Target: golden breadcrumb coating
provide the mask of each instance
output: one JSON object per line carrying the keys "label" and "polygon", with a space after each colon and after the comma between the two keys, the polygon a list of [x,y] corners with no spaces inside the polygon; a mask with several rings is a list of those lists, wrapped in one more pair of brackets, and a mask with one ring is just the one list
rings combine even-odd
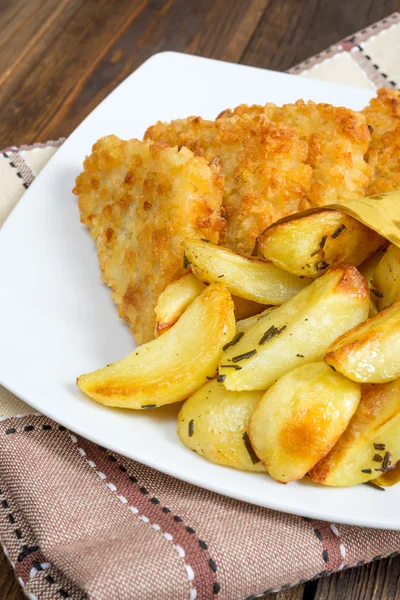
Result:
{"label": "golden breadcrumb coating", "polygon": [[211,121],[196,117],[173,121],[168,124],[159,122],[147,130],[144,138],[172,146],[186,146],[196,154],[220,165],[221,173],[224,177],[224,198],[223,202],[227,215],[227,225],[221,233],[220,244],[249,255],[253,252],[257,238],[267,226],[282,217],[308,207],[306,196],[311,184],[311,168],[304,164],[307,157],[308,147],[306,142],[300,139],[293,129],[285,125],[272,123],[263,115],[245,115]]}
{"label": "golden breadcrumb coating", "polygon": [[264,106],[250,106],[242,105],[233,110],[226,110],[219,115],[217,119],[228,119],[235,115],[243,117],[245,115],[263,115],[277,125],[285,124],[293,128],[300,137],[307,141],[309,148],[306,162],[312,167],[312,186],[306,195],[312,207],[334,203],[338,200],[350,200],[364,195],[367,191],[373,171],[364,158],[370,142],[370,136],[365,117],[360,113],[341,107],[299,100],[294,104],[289,104],[279,107],[269,103]]}
{"label": "golden breadcrumb coating", "polygon": [[375,169],[375,174],[368,191],[370,195],[400,189],[400,92],[395,90],[383,88],[378,90],[377,95],[363,111],[369,125],[372,129],[372,141],[367,154],[368,163]]}
{"label": "golden breadcrumb coating", "polygon": [[222,201],[223,178],[219,176],[217,167],[211,166],[202,158],[196,156],[188,149],[167,148],[149,141],[143,142],[133,139],[126,142],[113,135],[101,139],[93,145],[92,154],[84,161],[84,170],[77,178],[74,193],[78,195],[82,222],[89,226],[91,234],[96,243],[103,281],[113,289],[112,297],[118,306],[119,315],[129,323],[137,343],[144,343],[154,337],[155,317],[154,308],[160,294],[170,282],[184,272],[182,242],[186,238],[206,238],[217,244],[219,240],[219,232],[225,223]]}

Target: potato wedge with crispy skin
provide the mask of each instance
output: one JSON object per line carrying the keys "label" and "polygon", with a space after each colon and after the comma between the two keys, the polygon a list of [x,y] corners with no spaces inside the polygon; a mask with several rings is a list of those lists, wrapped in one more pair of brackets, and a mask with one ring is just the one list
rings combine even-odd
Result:
{"label": "potato wedge with crispy skin", "polygon": [[275,306],[271,306],[266,308],[263,312],[252,316],[245,319],[239,320],[236,323],[236,329],[238,333],[247,331],[250,328],[276,308]]}
{"label": "potato wedge with crispy skin", "polygon": [[184,243],[185,256],[192,270],[199,279],[206,283],[219,282],[226,286],[234,295],[266,305],[274,305],[281,304],[308,285],[310,281],[290,274],[275,266],[270,261],[238,254],[229,249],[199,240],[186,239]]}
{"label": "potato wedge with crispy skin", "polygon": [[186,400],[181,409],[178,418],[178,435],[185,446],[212,462],[242,470],[248,471],[265,472],[266,469],[252,448],[246,432],[249,419],[263,393],[257,391],[245,392],[228,392],[223,385],[214,380],[206,384]]}
{"label": "potato wedge with crispy skin", "polygon": [[204,290],[205,286],[193,273],[187,273],[169,284],[159,298],[155,307],[156,319],[156,323],[155,336],[157,337],[172,327],[193,300]]}
{"label": "potato wedge with crispy skin", "polygon": [[233,300],[235,309],[235,318],[237,321],[247,319],[259,314],[268,307],[264,304],[262,304],[238,296],[232,295]]}
{"label": "potato wedge with crispy skin", "polygon": [[374,303],[372,299],[370,299],[370,307],[369,311],[368,318],[371,318],[378,314],[378,310],[375,303]]}
{"label": "potato wedge with crispy skin", "polygon": [[[156,324],[155,337],[157,337],[166,331],[176,322],[186,309],[189,304],[204,290],[205,286],[193,273],[185,273],[184,275],[169,284],[159,298],[155,310],[157,319]],[[232,297],[234,308],[235,319],[247,319],[267,308],[261,304],[235,296]]]}
{"label": "potato wedge with crispy skin", "polygon": [[318,362],[300,366],[283,376],[262,396],[249,422],[248,432],[252,445],[273,478],[283,483],[300,479],[328,453],[345,430],[359,403],[361,395],[360,385],[331,370],[326,363]]}
{"label": "potato wedge with crispy skin", "polygon": [[278,223],[268,228],[258,239],[258,245],[265,258],[272,261],[275,265],[293,274],[314,278],[320,277],[328,267],[344,263],[359,265],[385,243],[384,239],[377,233],[350,216],[339,211],[326,210],[282,223]]}
{"label": "potato wedge with crispy skin", "polygon": [[[344,265],[331,269],[324,275],[281,306],[276,308],[259,320],[245,332],[237,344],[228,347],[221,358],[219,372],[227,389],[240,391],[256,389],[265,390],[284,374],[301,365],[322,360],[327,349],[340,333],[347,331],[367,318],[369,309],[369,291],[364,279],[353,265]],[[223,365],[235,365],[237,368],[228,368]]]}
{"label": "potato wedge with crispy skin", "polygon": [[[367,282],[369,288],[375,289],[374,276],[376,270],[379,263],[388,249],[386,247],[382,247],[363,262],[359,265],[357,267],[360,273],[363,275]],[[378,295],[374,294],[373,295],[376,302],[379,296],[379,291]]]}
{"label": "potato wedge with crispy skin", "polygon": [[376,299],[375,297],[379,311],[396,301],[400,300],[400,248],[392,244],[388,248],[386,253],[382,257],[374,272],[373,278],[374,286],[370,291],[376,295]]}
{"label": "potato wedge with crispy skin", "polygon": [[372,480],[375,484],[385,487],[390,487],[400,482],[400,461],[398,461],[395,469],[386,472],[376,479]]}
{"label": "potato wedge with crispy skin", "polygon": [[382,258],[387,251],[387,247],[382,247],[357,267],[360,273],[362,274],[366,281],[371,293],[370,300],[370,309],[368,318],[375,316],[378,312],[378,307],[377,307],[381,294],[374,281],[374,275],[377,267]]}
{"label": "potato wedge with crispy skin", "polygon": [[353,328],[334,341],[327,351],[325,359],[328,364],[352,380],[364,383],[382,383],[394,380],[400,376],[400,300],[381,311],[373,317]]}
{"label": "potato wedge with crispy skin", "polygon": [[[392,467],[400,458],[400,380],[398,379],[390,383],[377,385],[369,384],[361,386],[362,394],[360,403],[346,430],[328,455],[319,462],[310,472],[311,479],[316,482],[331,486],[352,486],[375,479],[382,474],[386,461]],[[392,453],[385,458],[387,452]]]}
{"label": "potato wedge with crispy skin", "polygon": [[106,405],[134,409],[153,408],[185,399],[215,375],[224,344],[233,337],[235,330],[233,304],[229,291],[218,283],[206,288],[188,307],[177,323],[162,336],[137,348],[128,356],[104,368],[79,377],[77,383],[81,390],[95,400]]}

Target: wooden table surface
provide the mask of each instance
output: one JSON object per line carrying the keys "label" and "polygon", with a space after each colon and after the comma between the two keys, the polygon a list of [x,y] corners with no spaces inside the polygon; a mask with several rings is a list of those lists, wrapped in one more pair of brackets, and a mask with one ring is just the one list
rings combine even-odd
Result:
{"label": "wooden table surface", "polygon": [[[172,50],[283,71],[320,51],[344,37],[400,9],[400,0],[15,0],[0,3],[0,147],[53,139],[68,135],[93,108],[120,82],[152,54],[166,50]],[[392,600],[400,598],[400,558],[393,558],[343,572],[276,595],[274,600]],[[4,556],[0,554],[0,600],[23,600],[23,595]]]}

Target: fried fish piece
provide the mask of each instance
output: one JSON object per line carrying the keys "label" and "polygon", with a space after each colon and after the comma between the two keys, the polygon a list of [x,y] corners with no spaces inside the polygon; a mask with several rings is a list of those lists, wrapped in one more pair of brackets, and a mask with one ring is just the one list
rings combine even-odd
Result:
{"label": "fried fish piece", "polygon": [[241,117],[263,115],[272,122],[278,125],[284,124],[294,129],[298,135],[308,143],[308,154],[306,163],[312,167],[312,185],[306,195],[312,207],[334,203],[338,200],[349,200],[360,197],[366,194],[374,169],[365,161],[364,156],[368,149],[371,138],[364,115],[343,107],[337,107],[327,104],[317,104],[311,101],[298,100],[295,104],[287,104],[281,107],[272,104],[248,106],[242,104],[233,110],[225,110],[218,116],[217,120],[229,119],[235,116]]}
{"label": "fried fish piece", "polygon": [[308,207],[306,195],[311,183],[311,167],[305,164],[309,146],[293,129],[285,125],[272,123],[263,115],[245,115],[213,121],[205,120],[199,117],[191,117],[166,123],[158,122],[147,130],[145,138],[172,146],[186,146],[196,154],[204,157],[209,161],[220,164],[221,174],[225,176],[223,203],[227,213],[227,225],[221,235],[220,244],[248,255],[253,252],[258,235],[268,226],[280,218]]}
{"label": "fried fish piece", "polygon": [[363,111],[369,125],[372,129],[372,141],[366,156],[368,162],[376,171],[368,191],[369,195],[400,189],[400,92],[392,89],[380,88],[377,93],[377,97],[372,99],[369,105]]}
{"label": "fried fish piece", "polygon": [[219,233],[225,222],[222,206],[222,191],[223,181],[216,166],[210,166],[205,159],[194,155],[188,148],[168,148],[150,141],[142,142],[135,139],[124,141],[113,135],[99,139],[92,148],[92,154],[84,161],[84,170],[77,178],[73,192],[78,195],[82,222],[89,226],[92,237],[96,242],[103,281],[112,288],[112,297],[118,306],[119,315],[127,321],[138,344],[146,342],[153,338],[156,319],[154,308],[161,293],[170,282],[184,273],[182,241],[186,238],[206,238],[217,244],[219,240]]}

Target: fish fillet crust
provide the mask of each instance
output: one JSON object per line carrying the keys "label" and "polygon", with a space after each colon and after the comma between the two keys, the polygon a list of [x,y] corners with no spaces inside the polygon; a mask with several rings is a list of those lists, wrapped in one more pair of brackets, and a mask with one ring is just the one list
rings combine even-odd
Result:
{"label": "fish fillet crust", "polygon": [[223,202],[227,215],[227,225],[221,233],[220,244],[246,254],[251,254],[255,247],[257,237],[271,224],[279,218],[309,207],[306,194],[310,187],[312,171],[311,167],[305,164],[308,152],[308,144],[288,125],[271,123],[264,115],[236,115],[231,118],[221,119],[214,121],[205,120],[199,117],[191,117],[166,123],[158,122],[147,130],[144,138],[171,146],[186,146],[195,153],[220,166],[220,171],[224,178],[224,198]]}
{"label": "fish fillet crust", "polygon": [[291,127],[308,145],[308,154],[305,162],[312,168],[312,184],[306,196],[312,206],[319,206],[334,203],[338,200],[349,200],[363,196],[367,192],[374,169],[364,160],[371,138],[365,116],[361,113],[342,107],[336,107],[329,104],[317,104],[311,101],[298,100],[295,104],[287,104],[281,107],[272,104],[248,106],[243,104],[232,110],[225,110],[219,115],[217,120],[229,119],[234,116],[263,115],[272,122],[278,125],[284,124]]}
{"label": "fish fillet crust", "polygon": [[155,317],[154,308],[160,294],[171,281],[184,273],[182,242],[185,238],[206,238],[215,243],[219,243],[219,233],[225,224],[225,217],[222,205],[223,178],[219,175],[217,166],[208,164],[204,158],[196,156],[186,148],[170,148],[147,141],[143,142],[133,139],[126,142],[113,135],[101,139],[94,144],[91,155],[85,159],[83,172],[77,177],[74,193],[78,196],[82,222],[89,226],[91,234],[96,243],[102,276],[105,283],[112,288],[112,297],[118,307],[119,315],[128,322],[137,342],[141,344],[154,338]]}
{"label": "fish fillet crust", "polygon": [[367,154],[368,163],[375,169],[375,174],[368,191],[370,195],[400,189],[400,92],[395,90],[383,88],[378,90],[377,95],[363,111],[369,125],[372,129],[372,141]]}

